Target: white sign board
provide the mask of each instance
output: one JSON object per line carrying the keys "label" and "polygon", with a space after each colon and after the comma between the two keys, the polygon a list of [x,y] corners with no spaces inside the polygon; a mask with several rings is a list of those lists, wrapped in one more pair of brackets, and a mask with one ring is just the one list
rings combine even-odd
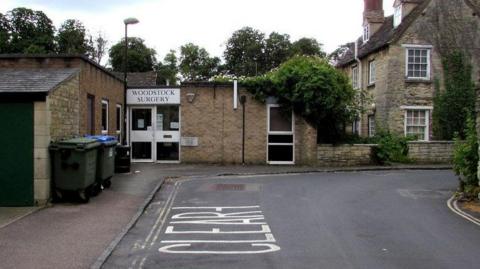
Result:
{"label": "white sign board", "polygon": [[180,104],[180,89],[127,89],[127,105],[151,105],[172,104]]}
{"label": "white sign board", "polygon": [[191,147],[195,147],[198,146],[198,137],[181,137],[181,146]]}

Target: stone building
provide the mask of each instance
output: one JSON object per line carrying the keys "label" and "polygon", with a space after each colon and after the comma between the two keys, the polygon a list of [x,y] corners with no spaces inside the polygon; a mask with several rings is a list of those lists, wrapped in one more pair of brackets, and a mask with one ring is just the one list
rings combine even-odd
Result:
{"label": "stone building", "polygon": [[261,164],[316,164],[316,129],[295,115],[283,115],[273,99],[263,103],[255,100],[249,92],[233,83],[219,84],[207,82],[183,83],[179,88],[159,87],[129,87],[127,94],[127,102],[129,114],[129,134],[128,141],[132,148],[132,162],[188,163]]}
{"label": "stone building", "polygon": [[0,205],[31,205],[35,202],[42,203],[46,202],[50,196],[51,175],[48,148],[50,142],[88,134],[106,134],[120,136],[122,119],[123,95],[123,82],[97,64],[82,56],[14,55],[0,55],[0,138],[4,143],[0,150]]}
{"label": "stone building", "polygon": [[364,0],[365,7],[363,15],[363,35],[355,42],[349,43],[348,48],[337,63],[338,68],[343,69],[351,78],[354,88],[366,92],[369,97],[364,103],[367,112],[352,124],[352,131],[364,136],[374,136],[376,126],[388,129],[397,133],[416,136],[420,141],[429,141],[433,139],[432,124],[433,98],[437,89],[443,90],[443,73],[441,56],[455,50],[465,52],[473,66],[474,78],[478,80],[480,53],[480,26],[479,13],[480,1],[476,0],[394,0],[394,16],[384,17],[383,0]]}

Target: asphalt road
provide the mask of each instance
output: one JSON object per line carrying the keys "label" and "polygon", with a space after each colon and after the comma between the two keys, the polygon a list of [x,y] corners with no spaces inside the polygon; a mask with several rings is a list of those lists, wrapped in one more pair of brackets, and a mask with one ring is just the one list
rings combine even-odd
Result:
{"label": "asphalt road", "polygon": [[196,179],[172,182],[164,186],[133,229],[125,236],[105,264],[103,268],[193,268],[197,269],[264,268],[408,268],[479,268],[478,251],[480,247],[480,228],[450,212],[445,203],[457,185],[456,177],[449,171],[384,171],[378,172],[326,173]]}

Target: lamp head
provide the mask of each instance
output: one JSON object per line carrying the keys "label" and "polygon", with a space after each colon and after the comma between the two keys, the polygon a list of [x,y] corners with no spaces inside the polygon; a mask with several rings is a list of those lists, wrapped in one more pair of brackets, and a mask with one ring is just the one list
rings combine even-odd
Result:
{"label": "lamp head", "polygon": [[124,19],[124,23],[125,25],[134,24],[138,23],[139,21],[138,19],[131,17],[130,18]]}

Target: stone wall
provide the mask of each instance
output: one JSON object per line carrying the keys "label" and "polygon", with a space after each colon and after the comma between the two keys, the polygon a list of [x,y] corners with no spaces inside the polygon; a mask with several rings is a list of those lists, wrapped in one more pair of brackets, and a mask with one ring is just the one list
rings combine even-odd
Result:
{"label": "stone wall", "polygon": [[451,141],[435,141],[431,142],[409,142],[408,146],[409,148],[409,157],[416,163],[423,163],[434,164],[438,163],[443,164],[448,164],[452,162],[453,156],[453,149],[454,143]]}
{"label": "stone wall", "polygon": [[101,101],[106,99],[109,103],[108,135],[116,135],[116,105],[119,104],[123,106],[123,99],[124,93],[123,82],[107,71],[103,68],[88,60],[78,56],[69,56],[65,57],[57,56],[48,57],[40,56],[34,56],[11,57],[7,56],[0,56],[0,68],[31,68],[35,69],[46,68],[79,68],[80,72],[79,79],[79,120],[80,126],[79,131],[79,135],[85,135],[90,133],[87,127],[87,96],[90,95],[94,96],[95,106],[94,110],[95,129],[93,134],[101,134]]}
{"label": "stone wall", "polygon": [[[181,146],[181,163],[208,163],[237,164],[242,162],[242,105],[238,101],[238,109],[233,108],[233,85],[217,85],[206,83],[187,84],[181,88],[181,137],[194,137],[198,139],[198,146]],[[246,95],[245,114],[245,164],[265,164],[267,156],[267,106],[255,100],[245,89],[239,88],[239,96]],[[296,116],[295,127],[295,156],[296,164],[310,164],[315,163],[316,139],[316,130],[302,119]]]}
{"label": "stone wall", "polygon": [[50,161],[48,149],[50,142],[50,131],[51,129],[50,114],[47,103],[44,101],[34,102],[34,158],[33,162],[34,168],[34,176],[33,180],[34,184],[34,199],[36,204],[45,204],[50,196],[50,180],[51,176],[50,169]]}
{"label": "stone wall", "polygon": [[70,138],[74,136],[78,136],[80,132],[79,131],[80,116],[79,111],[79,76],[78,74],[69,80],[64,82],[57,88],[50,92],[47,97],[47,101],[49,113],[50,129],[50,138],[52,141],[56,141]]}
{"label": "stone wall", "polygon": [[[317,146],[317,165],[322,166],[332,166],[336,167],[343,166],[354,166],[371,165],[376,164],[372,158],[372,149],[378,145],[372,144],[346,144],[338,145],[322,144]],[[453,152],[453,141],[433,141],[431,142],[408,142],[409,153],[408,156],[415,164],[449,164],[452,162]]]}
{"label": "stone wall", "polygon": [[354,145],[346,144],[340,145],[320,144],[317,148],[317,165],[322,166],[332,166],[336,167],[347,166],[353,166],[372,165],[373,163],[371,156],[372,152],[372,148],[376,145],[364,144],[352,144]]}

